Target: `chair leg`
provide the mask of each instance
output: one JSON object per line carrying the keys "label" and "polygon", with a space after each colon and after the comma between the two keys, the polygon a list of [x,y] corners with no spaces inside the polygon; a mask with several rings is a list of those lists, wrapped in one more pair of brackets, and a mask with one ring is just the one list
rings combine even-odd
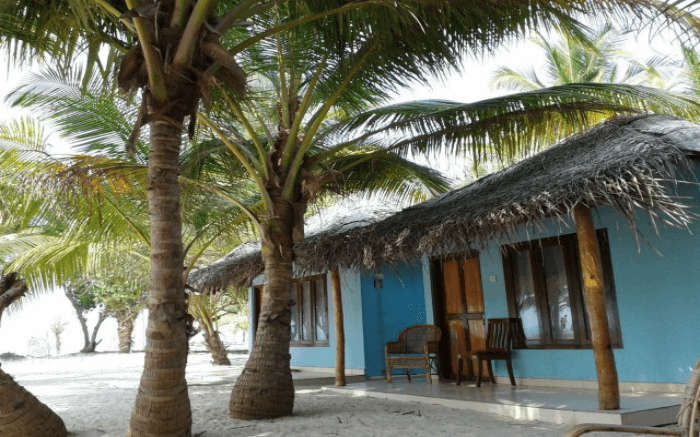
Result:
{"label": "chair leg", "polygon": [[427,382],[427,383],[432,384],[431,371],[430,359],[426,357],[425,371]]}
{"label": "chair leg", "polygon": [[479,357],[478,360],[477,378],[476,382],[476,386],[479,387],[480,387],[481,383],[481,379],[482,369],[483,368],[482,363],[482,358]]}
{"label": "chair leg", "polygon": [[507,368],[510,380],[512,386],[516,386],[516,384],[513,372],[512,363],[511,358],[510,357],[506,359]]}
{"label": "chair leg", "polygon": [[460,385],[461,383],[462,374],[463,366],[463,359],[461,354],[460,353],[457,357],[458,362],[457,369],[457,380],[456,385]]}
{"label": "chair leg", "polygon": [[490,380],[492,384],[496,384],[496,381],[494,377],[492,366],[492,362],[491,360],[487,360],[488,372]]}
{"label": "chair leg", "polygon": [[406,372],[409,384],[410,382],[411,384],[411,376],[410,369],[407,369]]}
{"label": "chair leg", "polygon": [[390,363],[388,359],[386,361],[386,379],[388,383],[391,383],[392,381],[392,368]]}

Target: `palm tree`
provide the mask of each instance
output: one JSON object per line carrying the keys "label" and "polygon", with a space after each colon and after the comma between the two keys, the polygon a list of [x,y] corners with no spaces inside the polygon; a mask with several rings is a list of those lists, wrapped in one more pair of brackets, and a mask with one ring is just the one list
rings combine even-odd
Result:
{"label": "palm tree", "polygon": [[195,319],[198,324],[198,328],[202,332],[206,346],[212,357],[213,364],[220,365],[231,365],[225,346],[220,336],[219,329],[219,322],[225,316],[239,310],[239,302],[236,301],[233,293],[229,291],[220,291],[220,292],[205,294],[195,294],[189,296],[189,312]]}
{"label": "palm tree", "polygon": [[[356,41],[338,53],[336,45],[326,52],[325,35],[313,29],[295,28],[249,48],[239,59],[244,70],[250,72],[251,85],[246,99],[240,99],[220,89],[221,102],[212,103],[213,117],[200,113],[199,117],[254,182],[262,200],[253,207],[237,202],[258,228],[266,273],[262,307],[254,348],[242,374],[236,382],[230,401],[231,417],[253,419],[291,414],[294,394],[289,365],[290,317],[289,284],[292,278],[293,244],[304,237],[304,217],[309,206],[329,192],[386,191],[418,196],[443,189],[438,185],[429,185],[433,175],[404,159],[412,153],[429,153],[445,146],[480,153],[488,146],[506,155],[531,146],[524,137],[544,143],[591,125],[599,114],[642,110],[644,105],[686,113],[691,102],[671,95],[635,87],[602,88],[591,85],[515,95],[472,104],[449,102],[414,102],[370,110],[387,99],[393,83],[422,78],[426,52],[413,56],[401,44],[411,37],[384,39],[379,35],[358,35]],[[460,53],[443,46],[442,61],[455,61]],[[225,194],[226,186],[209,182],[214,189]],[[443,65],[433,61],[431,68],[439,72]],[[412,29],[408,23],[402,32],[409,36]],[[441,35],[430,41],[440,45]]]}
{"label": "palm tree", "polygon": [[[552,86],[576,83],[617,83],[642,84],[659,88],[668,88],[664,84],[661,68],[672,66],[666,58],[656,57],[644,62],[636,59],[634,55],[623,51],[621,47],[623,41],[609,23],[597,31],[576,33],[561,31],[555,37],[555,43],[551,42],[552,37],[539,35],[532,40],[544,53],[546,67],[541,78],[535,70],[521,72],[506,66],[499,67],[495,72],[492,83],[496,88],[524,91],[532,91]],[[627,66],[623,70],[620,66]]]}
{"label": "palm tree", "polygon": [[3,436],[14,437],[38,436],[53,437],[65,437],[67,433],[64,423],[52,410],[15,382],[10,376],[0,369],[0,423],[3,423],[2,430]]}
{"label": "palm tree", "polygon": [[[14,381],[10,376],[0,369],[0,425],[0,432],[10,437],[17,437],[31,435],[40,435],[50,437],[65,437],[67,432],[63,421],[48,407]],[[0,247],[7,236],[23,231],[35,232],[40,226],[30,221],[19,219],[18,209],[25,212],[36,211],[36,202],[27,201],[26,197],[15,196],[16,192],[15,186],[0,177]],[[6,269],[12,260],[13,253],[0,249],[0,311],[0,318],[5,310],[18,304],[29,291],[27,281],[16,271]],[[42,150],[46,139],[41,130],[34,125],[23,120],[4,127],[0,127],[0,154],[8,143],[19,141],[38,151]]]}
{"label": "palm tree", "polygon": [[[151,231],[151,284],[149,329],[146,363],[131,422],[132,435],[172,434],[190,436],[191,416],[184,375],[186,359],[186,330],[184,287],[181,275],[183,262],[177,163],[185,117],[195,112],[200,98],[208,101],[214,79],[226,85],[229,92],[243,93],[244,77],[233,57],[285,29],[300,28],[313,21],[313,36],[326,60],[311,67],[321,73],[310,83],[281,82],[280,130],[284,135],[267,155],[281,161],[261,162],[267,186],[259,185],[267,206],[275,217],[260,223],[268,269],[268,296],[276,300],[269,309],[273,315],[289,314],[279,298],[286,295],[285,283],[290,274],[292,229],[303,208],[295,208],[296,197],[302,196],[302,181],[315,182],[301,173],[312,144],[296,135],[302,119],[295,114],[315,107],[319,116],[308,124],[314,138],[327,114],[333,106],[373,100],[369,93],[378,89],[368,77],[375,75],[377,86],[423,77],[422,68],[442,72],[447,65],[454,65],[463,51],[489,48],[534,26],[570,24],[570,13],[600,9],[642,12],[648,3],[633,0],[557,2],[535,0],[504,5],[489,1],[472,8],[455,8],[451,3],[435,0],[408,0],[399,4],[375,1],[302,1],[288,2],[185,0],[166,2],[127,0],[128,12],[119,1],[98,0],[91,2],[63,0],[38,13],[45,18],[58,9],[57,18],[68,17],[61,24],[80,36],[95,29],[100,41],[115,39],[127,33],[137,36],[132,45],[109,41],[127,52],[120,69],[120,85],[127,90],[143,89],[144,110],[135,128],[150,124],[150,142],[148,188]],[[279,407],[263,409],[250,417],[266,417],[290,413],[293,394],[287,364],[269,369],[284,386],[269,393],[283,393]],[[266,333],[271,338],[267,348],[275,356],[288,348],[288,316]],[[320,89],[335,83],[336,90],[328,89],[328,100],[317,109],[313,101],[297,101],[297,91],[308,86]],[[103,19],[105,10],[113,17],[108,26],[117,26],[116,36],[103,28],[75,18],[93,13]],[[253,380],[244,398],[252,400],[261,388],[272,384]],[[19,1],[15,15],[22,16],[34,2]],[[299,66],[288,63],[292,70],[285,69],[285,80],[299,76]],[[16,28],[0,29],[1,37],[18,38]],[[222,37],[232,43],[227,54],[217,43]],[[79,3],[84,7],[78,12],[66,6]],[[247,381],[251,372],[246,372],[240,381]],[[685,20],[685,16],[672,15],[673,19]],[[336,78],[323,76],[324,72],[335,74]],[[353,93],[345,92],[352,82]],[[361,92],[360,81],[368,91]]]}

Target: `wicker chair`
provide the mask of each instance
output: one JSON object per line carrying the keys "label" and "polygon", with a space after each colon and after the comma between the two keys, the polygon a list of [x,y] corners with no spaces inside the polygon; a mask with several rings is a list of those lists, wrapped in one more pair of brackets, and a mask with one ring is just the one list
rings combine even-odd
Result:
{"label": "wicker chair", "polygon": [[577,437],[590,432],[607,432],[636,434],[659,435],[686,437],[695,437],[700,435],[700,361],[698,361],[685,388],[683,401],[678,416],[678,421],[677,426],[669,428],[663,428],[621,425],[585,424],[578,425],[570,429],[565,435],[565,437]]}
{"label": "wicker chair", "polygon": [[387,382],[392,382],[392,369],[397,368],[402,368],[406,370],[409,382],[411,380],[410,369],[424,369],[428,383],[432,383],[431,374],[431,362],[438,354],[441,332],[440,328],[434,325],[416,325],[405,329],[399,334],[398,341],[390,342],[385,344],[386,376]]}

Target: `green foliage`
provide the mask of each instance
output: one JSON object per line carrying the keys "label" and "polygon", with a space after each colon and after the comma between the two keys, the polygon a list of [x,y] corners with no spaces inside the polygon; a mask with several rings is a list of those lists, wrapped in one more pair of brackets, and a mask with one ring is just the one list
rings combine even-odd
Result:
{"label": "green foliage", "polygon": [[638,59],[636,55],[622,50],[623,37],[613,29],[612,25],[607,24],[597,31],[586,31],[578,33],[560,32],[552,37],[538,36],[532,41],[539,46],[545,58],[545,67],[542,78],[533,70],[522,72],[514,70],[506,66],[496,69],[492,83],[497,88],[524,91],[531,91],[554,86],[577,83],[622,83],[642,85],[669,90],[675,86],[674,81],[668,81],[675,64],[668,56],[656,56],[646,60]]}
{"label": "green foliage", "polygon": [[[46,1],[24,0],[0,0],[0,47],[5,48],[10,62],[16,64],[34,61],[38,58],[51,59],[66,69],[81,53],[94,60],[96,53],[104,46],[123,50],[126,46],[124,27],[117,18],[107,13],[97,4],[101,3],[93,0],[62,0]],[[123,6],[123,1],[104,1]],[[106,69],[105,64],[99,68]]]}
{"label": "green foliage", "polygon": [[684,74],[689,85],[688,93],[697,97],[700,98],[700,53],[695,49],[688,47],[683,47],[683,53],[685,69]]}
{"label": "green foliage", "polygon": [[107,313],[112,314],[122,311],[128,311],[136,313],[144,306],[144,300],[146,288],[132,283],[125,284],[113,278],[106,280],[96,280],[93,285],[96,297],[99,302],[104,305]]}

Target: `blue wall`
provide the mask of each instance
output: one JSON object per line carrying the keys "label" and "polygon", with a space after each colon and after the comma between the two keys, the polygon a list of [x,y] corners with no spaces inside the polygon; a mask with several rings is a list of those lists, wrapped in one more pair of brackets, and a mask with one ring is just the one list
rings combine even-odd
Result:
{"label": "blue wall", "polygon": [[396,340],[401,330],[413,325],[426,323],[426,300],[423,283],[423,265],[418,261],[414,264],[405,264],[394,267],[384,267],[380,272],[383,276],[383,286],[380,290],[374,288],[374,272],[363,272],[361,280],[362,296],[362,318],[364,326],[364,351],[366,359],[365,372],[366,376],[381,376],[385,370],[384,353],[384,346],[387,342]]}
{"label": "blue wall", "polygon": [[[359,272],[341,268],[340,272],[341,284],[341,296],[343,304],[345,339],[346,369],[364,369],[363,331],[362,320],[362,309],[360,287],[360,276]],[[291,366],[297,366],[326,367],[331,368],[335,366],[335,350],[336,340],[334,318],[334,309],[330,276],[327,276],[329,327],[329,345],[324,347],[291,347]]]}
{"label": "blue wall", "polygon": [[[360,273],[349,269],[340,269],[341,289],[341,295],[344,313],[345,347],[346,369],[360,370],[364,369],[363,328],[362,321],[362,309],[360,285]],[[334,318],[334,308],[330,278],[330,275],[326,275],[328,295],[329,337],[329,345],[321,347],[290,347],[291,366],[310,367],[324,367],[331,368],[335,366],[335,350],[336,340]],[[263,282],[261,276],[253,283],[257,285]],[[251,328],[253,311],[251,309]]]}
{"label": "blue wall", "polygon": [[[690,231],[660,225],[658,237],[644,213],[636,214],[636,223],[643,238],[638,252],[633,234],[623,216],[610,207],[601,207],[593,214],[597,228],[607,228],[622,334],[623,348],[614,350],[620,382],[685,383],[693,366],[700,356],[700,222],[691,223]],[[592,350],[534,350],[517,350],[514,354],[514,370],[517,377],[592,380],[596,378]],[[480,255],[486,315],[490,318],[508,316],[501,258],[498,247],[503,242],[490,244]],[[695,200],[695,213],[700,212],[700,188],[685,185],[680,194]],[[553,232],[521,234],[521,240],[535,239],[557,234]],[[499,375],[506,375],[505,366],[499,362],[495,367]],[[573,226],[560,233],[574,233]],[[551,230],[556,228],[549,222]]]}

